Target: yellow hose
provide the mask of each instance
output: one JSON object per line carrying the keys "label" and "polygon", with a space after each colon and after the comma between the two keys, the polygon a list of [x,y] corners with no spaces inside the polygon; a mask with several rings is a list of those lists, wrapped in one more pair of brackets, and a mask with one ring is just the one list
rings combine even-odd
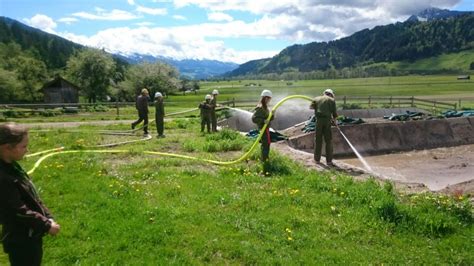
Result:
{"label": "yellow hose", "polygon": [[[282,104],[288,100],[298,98],[307,100],[312,102],[312,98],[302,95],[291,95],[293,96],[288,96],[279,101],[272,109],[266,121],[257,138],[249,150],[239,158],[231,161],[221,161],[206,159],[190,156],[171,153],[150,151],[143,151],[144,154],[148,154],[164,156],[200,161],[206,162],[218,165],[230,165],[238,163],[243,161],[247,159],[253,151],[258,144],[262,137],[265,130],[270,122],[274,111],[278,109]],[[28,171],[28,174],[32,174],[40,165],[44,160],[52,156],[61,154],[78,153],[127,153],[131,151],[125,150],[60,150],[54,149],[51,150],[40,152],[30,155],[31,156],[42,154],[52,151],[52,153],[49,153],[40,158],[34,165],[32,169]]]}

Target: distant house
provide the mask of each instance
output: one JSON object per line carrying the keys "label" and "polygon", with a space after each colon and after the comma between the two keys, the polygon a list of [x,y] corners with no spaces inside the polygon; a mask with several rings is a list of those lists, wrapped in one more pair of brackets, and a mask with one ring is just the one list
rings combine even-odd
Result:
{"label": "distant house", "polygon": [[457,77],[457,80],[470,80],[470,76],[468,75],[461,75]]}
{"label": "distant house", "polygon": [[57,76],[55,79],[45,84],[42,89],[44,96],[44,103],[79,103],[79,88],[75,85],[61,77]]}

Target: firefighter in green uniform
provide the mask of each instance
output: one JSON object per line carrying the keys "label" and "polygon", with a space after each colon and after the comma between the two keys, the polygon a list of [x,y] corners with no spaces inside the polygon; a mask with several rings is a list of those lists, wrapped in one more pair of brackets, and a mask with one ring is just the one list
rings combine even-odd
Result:
{"label": "firefighter in green uniform", "polygon": [[217,132],[217,121],[216,110],[215,110],[217,106],[217,95],[219,94],[218,90],[213,90],[212,92],[211,107],[211,124],[212,132]]}
{"label": "firefighter in green uniform", "polygon": [[328,166],[333,166],[332,160],[333,158],[333,148],[332,141],[331,124],[335,125],[335,119],[337,118],[336,105],[334,97],[334,92],[330,89],[325,89],[323,96],[316,97],[312,102],[309,109],[314,109],[315,113],[316,121],[315,144],[314,155],[314,159],[316,163],[320,163],[322,148],[323,137],[324,138],[326,155],[326,161]]}
{"label": "firefighter in green uniform", "polygon": [[158,134],[159,135],[156,137],[162,138],[166,136],[163,134],[164,128],[164,117],[165,113],[164,109],[163,96],[160,92],[156,92],[155,95],[155,102],[154,100],[155,108],[155,121]]}
{"label": "firefighter in green uniform", "polygon": [[[256,124],[259,130],[263,128],[268,117],[270,113],[270,108],[269,110],[268,105],[272,98],[272,92],[269,90],[263,90],[261,94],[261,99],[254,111],[252,118],[252,122]],[[266,173],[267,163],[269,158],[271,138],[270,137],[270,131],[269,133],[270,123],[266,128],[263,135],[261,139],[261,160],[264,164],[264,170]],[[274,117],[272,114],[271,121]]]}
{"label": "firefighter in green uniform", "polygon": [[208,95],[205,96],[205,101],[204,101],[199,105],[201,120],[201,132],[204,132],[205,125],[207,128],[207,132],[210,133],[211,131],[210,127],[211,121],[211,100],[212,96],[208,94]]}

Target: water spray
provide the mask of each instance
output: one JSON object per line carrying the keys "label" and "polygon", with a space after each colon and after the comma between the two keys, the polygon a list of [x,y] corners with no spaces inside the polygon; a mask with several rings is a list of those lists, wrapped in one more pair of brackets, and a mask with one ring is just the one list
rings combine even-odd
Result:
{"label": "water spray", "polygon": [[372,168],[370,166],[366,161],[359,153],[351,143],[342,131],[338,125],[336,125],[336,127],[354,152],[358,158],[362,163],[366,169],[367,170],[370,172],[373,172]]}

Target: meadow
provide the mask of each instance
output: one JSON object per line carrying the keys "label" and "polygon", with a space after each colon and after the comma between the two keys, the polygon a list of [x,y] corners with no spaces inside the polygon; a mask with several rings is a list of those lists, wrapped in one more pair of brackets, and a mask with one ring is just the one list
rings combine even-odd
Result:
{"label": "meadow", "polygon": [[[348,99],[347,104],[355,103],[364,108],[378,108],[387,106],[382,104],[367,105],[368,96],[389,97],[413,97],[444,102],[453,104],[457,104],[458,109],[474,109],[474,83],[470,80],[457,80],[457,76],[453,75],[437,76],[415,76],[373,78],[295,81],[244,80],[200,82],[200,91],[185,94],[179,93],[168,96],[165,100],[167,114],[186,111],[197,107],[200,102],[204,100],[204,96],[210,93],[215,89],[219,90],[218,102],[235,101],[236,106],[249,110],[253,109],[258,100],[263,89],[268,89],[272,90],[274,97],[273,103],[289,95],[299,94],[314,97],[320,95],[327,88],[332,88],[335,92],[338,105],[342,103],[344,97],[359,97],[364,99]],[[23,108],[14,108],[20,113],[24,113],[24,117],[0,117],[0,121],[21,121],[26,123],[41,122],[63,122],[101,120],[127,120],[136,119],[136,111],[133,102],[126,106],[121,106],[118,111],[113,104],[107,107],[102,103],[98,103],[100,111],[82,111],[76,114],[70,114],[46,116],[37,113],[32,115],[28,112],[22,112]],[[199,115],[198,110],[181,115],[195,117]],[[61,113],[58,109],[56,113]]]}
{"label": "meadow", "polygon": [[[229,166],[218,166],[198,161],[143,154],[145,150],[169,152],[225,161],[237,158],[250,147],[252,141],[231,130],[226,129],[214,134],[200,134],[198,118],[188,117],[167,121],[165,127],[166,137],[117,147],[130,152],[114,154],[84,153],[57,155],[47,159],[31,176],[44,200],[63,229],[57,237],[45,237],[44,265],[68,265],[251,264],[453,264],[472,265],[474,261],[473,230],[473,209],[467,196],[461,192],[454,195],[444,195],[432,193],[410,194],[395,190],[392,184],[375,180],[357,181],[339,171],[314,172],[272,150],[269,175],[263,173],[258,158],[258,149],[244,162]],[[62,128],[45,131],[32,130],[30,138],[30,153],[63,146],[68,149],[85,150],[90,146],[135,138],[96,134],[100,130],[129,130],[128,125],[81,126],[74,133]],[[27,171],[39,157],[32,157],[20,162]],[[7,265],[6,255],[0,252],[0,265]]]}

